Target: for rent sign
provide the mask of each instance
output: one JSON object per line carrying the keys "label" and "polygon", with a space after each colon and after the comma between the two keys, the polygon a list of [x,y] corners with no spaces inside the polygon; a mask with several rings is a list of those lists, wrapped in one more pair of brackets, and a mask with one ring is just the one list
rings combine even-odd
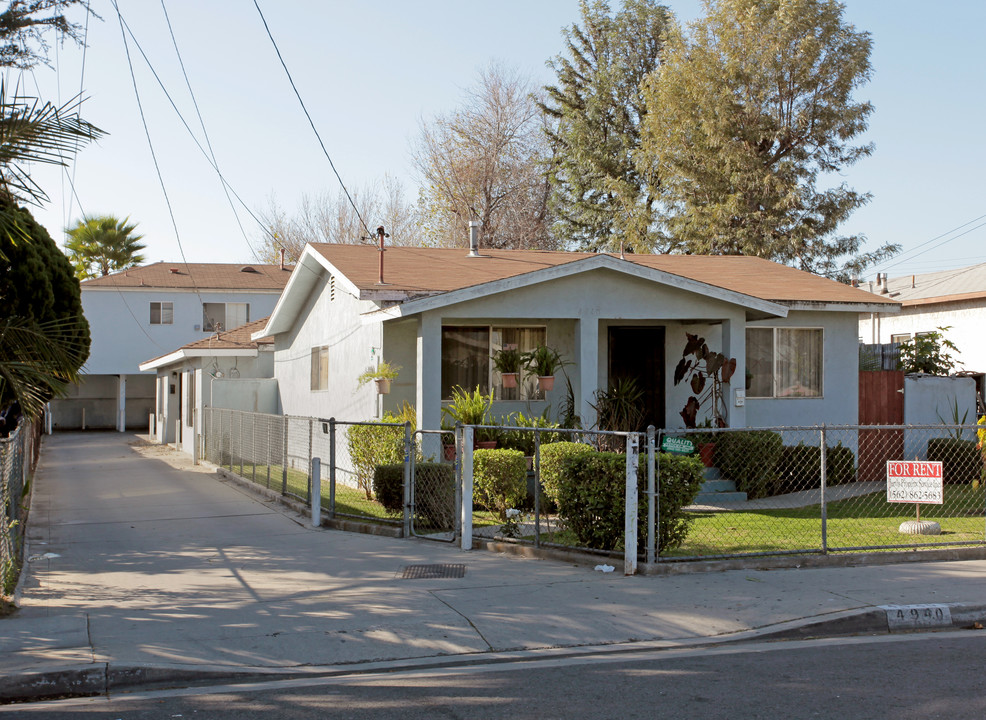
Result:
{"label": "for rent sign", "polygon": [[887,461],[887,502],[937,504],[943,504],[943,479],[941,462],[915,461]]}

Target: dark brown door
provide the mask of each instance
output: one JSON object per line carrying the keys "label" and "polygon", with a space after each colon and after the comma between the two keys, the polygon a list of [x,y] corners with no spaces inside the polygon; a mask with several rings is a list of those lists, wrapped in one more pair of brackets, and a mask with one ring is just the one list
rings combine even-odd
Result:
{"label": "dark brown door", "polygon": [[643,428],[652,423],[657,429],[665,427],[665,327],[633,327],[609,327],[608,344],[609,349],[608,374],[610,388],[620,379],[633,378],[643,393],[642,399],[644,414]]}
{"label": "dark brown door", "polygon": [[[900,371],[859,371],[859,425],[902,425],[904,409],[904,373]],[[858,480],[863,481],[881,481],[886,479],[886,461],[903,459],[903,433],[899,430],[872,429],[859,431],[859,467]]]}

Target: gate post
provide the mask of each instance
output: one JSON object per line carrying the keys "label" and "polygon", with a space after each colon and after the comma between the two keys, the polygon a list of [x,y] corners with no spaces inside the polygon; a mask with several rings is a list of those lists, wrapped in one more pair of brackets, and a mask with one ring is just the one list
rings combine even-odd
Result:
{"label": "gate post", "polygon": [[827,445],[825,424],[822,424],[820,432],[820,493],[821,515],[821,550],[823,554],[827,554],[827,509],[826,496],[827,474]]}
{"label": "gate post", "polygon": [[404,439],[403,443],[404,449],[403,486],[403,535],[406,539],[411,536],[411,493],[412,475],[411,471],[412,451],[412,429],[409,421],[405,421],[404,426]]}
{"label": "gate post", "polygon": [[470,426],[461,427],[461,466],[461,477],[460,488],[461,504],[460,508],[461,526],[461,549],[466,550],[472,550],[472,544],[473,471],[473,446],[474,428]]}
{"label": "gate post", "polygon": [[656,445],[655,438],[656,428],[650,424],[647,428],[647,491],[648,513],[647,520],[648,526],[646,556],[646,562],[650,564],[655,562],[656,530],[656,523],[657,509],[659,501],[656,489]]}
{"label": "gate post", "polygon": [[334,519],[335,515],[336,472],[336,419],[333,417],[328,420],[329,430],[329,480],[330,484],[329,493],[329,517]]}
{"label": "gate post", "polygon": [[639,439],[637,433],[627,433],[626,438],[626,485],[625,508],[625,538],[624,542],[625,552],[624,575],[632,575],[636,573],[637,565],[637,555],[638,491],[637,480]]}
{"label": "gate post", "polygon": [[321,523],[321,459],[314,456],[311,460],[311,511],[312,517],[311,521],[312,527],[320,527]]}

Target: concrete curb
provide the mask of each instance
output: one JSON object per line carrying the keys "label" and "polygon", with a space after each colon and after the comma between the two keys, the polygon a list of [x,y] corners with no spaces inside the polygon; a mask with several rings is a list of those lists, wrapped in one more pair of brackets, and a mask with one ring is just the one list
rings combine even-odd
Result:
{"label": "concrete curb", "polygon": [[[168,687],[187,687],[212,682],[248,682],[400,671],[449,668],[464,664],[486,663],[491,664],[550,658],[578,657],[593,654],[647,652],[759,641],[795,640],[868,634],[890,634],[885,609],[868,607],[833,614],[829,616],[799,619],[775,625],[722,635],[684,639],[657,639],[601,645],[549,647],[530,650],[510,650],[318,666],[292,667],[224,667],[188,665],[164,666],[114,666],[105,662],[83,667],[54,667],[0,678],[0,705],[68,697],[86,697],[144,689]],[[968,628],[977,622],[986,625],[986,604],[949,604],[953,626],[940,630]]]}

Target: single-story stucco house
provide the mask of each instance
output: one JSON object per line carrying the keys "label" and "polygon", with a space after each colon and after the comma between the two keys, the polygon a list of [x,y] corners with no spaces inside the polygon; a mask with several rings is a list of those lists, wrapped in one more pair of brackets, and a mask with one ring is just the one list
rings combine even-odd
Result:
{"label": "single-story stucco house", "polygon": [[[585,253],[372,246],[312,243],[306,247],[268,322],[253,338],[272,337],[281,413],[362,421],[411,403],[416,409],[419,428],[439,429],[443,407],[455,386],[494,392],[494,416],[513,411],[556,415],[569,390],[585,427],[593,426],[595,393],[620,377],[635,377],[646,392],[647,421],[658,427],[682,427],[680,412],[691,393],[685,382],[675,386],[672,375],[690,333],[704,337],[710,347],[738,360],[736,372],[728,392],[728,425],[736,427],[856,423],[858,415],[858,319],[861,313],[897,311],[897,301],[756,257]],[[516,389],[505,389],[489,358],[504,345],[529,350],[540,343],[553,348],[567,361],[564,378],[545,394],[529,382]],[[356,378],[382,360],[402,367],[389,395],[378,396],[373,384],[359,385]]]}
{"label": "single-story stucco house", "polygon": [[155,409],[149,433],[157,443],[175,443],[180,449],[192,454],[192,441],[196,428],[202,428],[204,407],[216,407],[255,412],[276,413],[278,409],[277,384],[274,379],[273,342],[271,338],[254,339],[250,337],[266,325],[268,317],[241,325],[227,332],[216,332],[205,338],[188,343],[171,352],[139,364],[140,372],[155,372]]}

